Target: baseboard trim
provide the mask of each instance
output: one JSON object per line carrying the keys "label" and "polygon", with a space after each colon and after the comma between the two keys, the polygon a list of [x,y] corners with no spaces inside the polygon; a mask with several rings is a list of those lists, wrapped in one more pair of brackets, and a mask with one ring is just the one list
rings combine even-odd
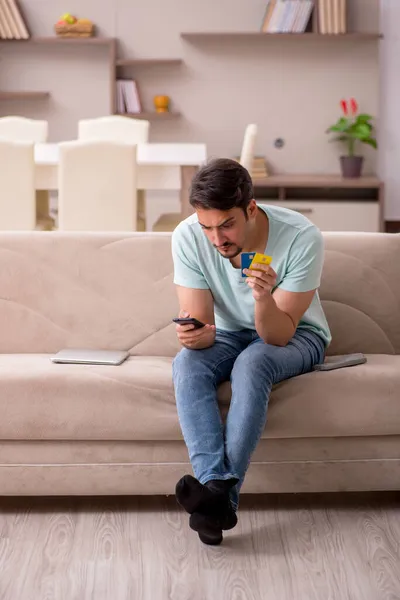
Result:
{"label": "baseboard trim", "polygon": [[398,221],[385,221],[385,232],[388,233],[400,233],[400,221],[396,220]]}

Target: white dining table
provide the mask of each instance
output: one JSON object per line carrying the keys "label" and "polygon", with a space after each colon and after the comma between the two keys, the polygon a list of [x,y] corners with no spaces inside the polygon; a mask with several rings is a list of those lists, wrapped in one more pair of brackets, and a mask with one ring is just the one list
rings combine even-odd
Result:
{"label": "white dining table", "polygon": [[[138,190],[180,190],[181,212],[183,219],[193,212],[189,202],[189,186],[194,174],[207,158],[206,145],[201,143],[146,143],[137,145],[138,185]],[[35,184],[36,190],[51,191],[58,189],[59,144],[55,143],[40,143],[35,145],[34,151],[35,163]]]}

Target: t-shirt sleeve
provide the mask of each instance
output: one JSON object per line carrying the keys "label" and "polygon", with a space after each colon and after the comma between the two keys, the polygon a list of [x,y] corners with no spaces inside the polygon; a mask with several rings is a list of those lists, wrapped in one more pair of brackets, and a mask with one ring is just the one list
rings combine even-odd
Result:
{"label": "t-shirt sleeve", "polygon": [[172,235],[172,253],[174,268],[174,283],[179,286],[196,289],[210,289],[199,266],[197,256],[197,250],[193,238],[185,223],[185,227],[179,225]]}
{"label": "t-shirt sleeve", "polygon": [[323,237],[318,228],[313,225],[304,229],[298,234],[290,248],[286,272],[282,280],[277,287],[290,292],[307,292],[319,288],[324,259],[324,242]]}

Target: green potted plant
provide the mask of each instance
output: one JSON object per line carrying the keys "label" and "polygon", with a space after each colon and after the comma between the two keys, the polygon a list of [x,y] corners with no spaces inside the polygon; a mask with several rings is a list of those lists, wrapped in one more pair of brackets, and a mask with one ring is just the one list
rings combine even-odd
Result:
{"label": "green potted plant", "polygon": [[358,104],[353,97],[350,101],[342,100],[340,102],[343,114],[336,123],[327,130],[327,133],[334,133],[338,135],[332,141],[339,141],[344,143],[347,148],[347,154],[340,157],[342,176],[346,178],[355,178],[360,177],[363,165],[364,157],[355,153],[357,142],[369,145],[377,150],[377,143],[376,139],[373,135],[372,116],[368,114],[359,114],[358,109]]}

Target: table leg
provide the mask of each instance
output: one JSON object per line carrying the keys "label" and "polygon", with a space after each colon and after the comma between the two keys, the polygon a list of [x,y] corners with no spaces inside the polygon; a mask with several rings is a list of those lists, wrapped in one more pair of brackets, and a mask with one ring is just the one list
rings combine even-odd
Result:
{"label": "table leg", "polygon": [[181,166],[181,188],[180,192],[181,212],[181,218],[184,219],[191,215],[194,211],[192,207],[189,202],[189,193],[191,181],[198,170],[198,166]]}
{"label": "table leg", "polygon": [[140,232],[146,232],[146,194],[145,190],[141,190],[137,189],[137,226],[136,230]]}
{"label": "table leg", "polygon": [[54,220],[51,218],[50,213],[49,192],[46,190],[36,190],[36,229],[43,230],[52,230],[54,227]]}

